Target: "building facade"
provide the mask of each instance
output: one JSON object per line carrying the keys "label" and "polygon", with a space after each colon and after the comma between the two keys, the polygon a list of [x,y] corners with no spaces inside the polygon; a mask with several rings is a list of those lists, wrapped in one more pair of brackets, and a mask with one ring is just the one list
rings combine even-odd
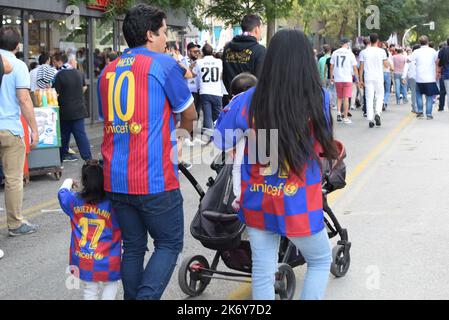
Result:
{"label": "building facade", "polygon": [[[96,56],[107,49],[121,53],[127,46],[122,33],[123,16],[116,19],[105,19],[104,10],[108,0],[97,0],[96,5],[80,4],[76,6],[69,4],[67,0],[0,0],[0,26],[15,26],[21,31],[23,40],[21,51],[18,56],[28,65],[36,61],[42,52],[51,53],[62,51],[69,54],[76,54],[80,70],[84,72],[89,88],[86,99],[88,103],[91,122],[98,120],[98,111],[96,95],[96,79],[99,73]],[[167,23],[169,27],[169,41],[183,43],[188,20],[185,14],[175,11],[167,11]]]}

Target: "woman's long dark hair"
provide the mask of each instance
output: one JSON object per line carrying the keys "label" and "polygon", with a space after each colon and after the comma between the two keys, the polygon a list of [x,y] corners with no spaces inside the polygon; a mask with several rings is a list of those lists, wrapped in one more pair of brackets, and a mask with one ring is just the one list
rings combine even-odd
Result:
{"label": "woman's long dark hair", "polygon": [[[306,162],[312,158],[318,161],[318,156],[315,152],[312,136],[321,144],[326,157],[335,159],[337,155],[336,147],[333,141],[333,134],[326,121],[323,106],[323,95],[321,83],[311,44],[306,36],[301,31],[285,29],[276,33],[270,43],[259,78],[259,81],[252,99],[249,116],[254,122],[250,121],[250,126],[256,130],[263,129],[278,129],[278,155],[279,169],[285,172],[292,170],[296,175],[300,176]],[[268,133],[267,142],[267,151],[270,143]]]}
{"label": "woman's long dark hair", "polygon": [[80,193],[81,198],[88,203],[97,203],[102,201],[105,197],[104,183],[103,168],[98,160],[87,160],[82,169],[82,176],[81,180],[83,187],[82,191]]}

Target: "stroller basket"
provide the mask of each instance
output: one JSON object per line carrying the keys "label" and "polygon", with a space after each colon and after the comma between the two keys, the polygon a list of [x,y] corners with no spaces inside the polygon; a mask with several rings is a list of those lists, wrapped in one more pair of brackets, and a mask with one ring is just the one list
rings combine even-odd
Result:
{"label": "stroller basket", "polygon": [[225,165],[217,177],[214,183],[201,201],[200,206],[191,224],[190,229],[192,236],[203,244],[207,248],[214,250],[230,250],[238,247],[240,243],[242,233],[246,226],[240,222],[238,216],[233,211],[231,204],[235,197],[232,190],[232,165]]}
{"label": "stroller basket", "polygon": [[346,166],[343,160],[346,158],[346,151],[344,145],[340,141],[334,140],[339,154],[337,158],[333,160],[325,158],[322,158],[321,161],[323,173],[323,179],[322,184],[324,193],[330,193],[334,191],[339,189],[343,189],[346,185]]}

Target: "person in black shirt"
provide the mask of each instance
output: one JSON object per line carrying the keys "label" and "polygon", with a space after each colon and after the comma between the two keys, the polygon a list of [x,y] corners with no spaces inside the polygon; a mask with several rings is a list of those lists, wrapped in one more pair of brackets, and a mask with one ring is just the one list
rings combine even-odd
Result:
{"label": "person in black shirt", "polygon": [[70,139],[70,135],[73,134],[81,156],[83,160],[88,160],[92,159],[90,148],[90,144],[85,130],[84,119],[88,116],[84,101],[84,93],[87,88],[83,74],[77,68],[76,56],[72,56],[69,58],[63,57],[64,61],[67,61],[55,77],[54,86],[58,94],[58,102],[60,107],[61,133],[62,146],[60,150],[61,161],[76,161],[77,157],[68,153]]}
{"label": "person in black shirt", "polygon": [[258,43],[261,39],[262,35],[261,25],[262,26],[261,18],[257,15],[253,14],[248,14],[242,19],[241,26],[243,33],[242,35],[235,36],[231,42],[225,46],[222,57],[223,63],[223,82],[228,92],[230,92],[230,85],[232,80],[239,74],[245,72],[249,72],[257,77],[261,70],[266,53],[266,48]]}

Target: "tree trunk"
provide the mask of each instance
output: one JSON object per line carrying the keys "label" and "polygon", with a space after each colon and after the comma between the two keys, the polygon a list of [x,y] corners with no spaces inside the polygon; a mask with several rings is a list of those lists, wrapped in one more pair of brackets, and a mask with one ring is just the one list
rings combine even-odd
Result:
{"label": "tree trunk", "polygon": [[339,34],[339,40],[341,40],[344,36],[346,32],[346,28],[348,23],[348,18],[346,17],[344,17],[343,22],[342,22]]}
{"label": "tree trunk", "polygon": [[272,19],[268,19],[267,24],[267,46],[268,46],[271,39],[274,35],[276,31],[276,19],[274,18],[270,18]]}

